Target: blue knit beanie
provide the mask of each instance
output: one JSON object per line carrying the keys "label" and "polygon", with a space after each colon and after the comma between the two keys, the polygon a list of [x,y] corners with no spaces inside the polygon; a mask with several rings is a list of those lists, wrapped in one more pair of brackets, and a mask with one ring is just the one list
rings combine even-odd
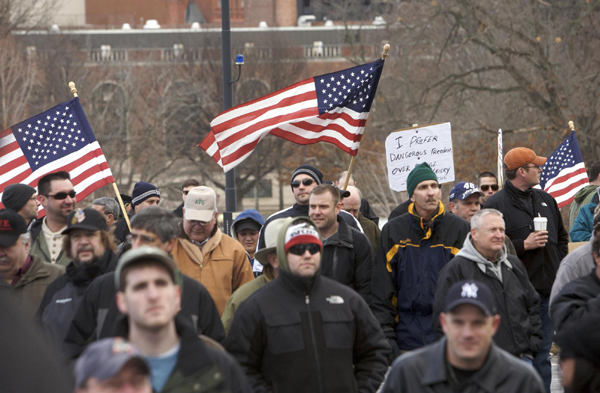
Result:
{"label": "blue knit beanie", "polygon": [[143,182],[136,183],[132,192],[132,199],[131,203],[132,207],[133,207],[152,197],[160,197],[160,193],[157,187],[149,183]]}

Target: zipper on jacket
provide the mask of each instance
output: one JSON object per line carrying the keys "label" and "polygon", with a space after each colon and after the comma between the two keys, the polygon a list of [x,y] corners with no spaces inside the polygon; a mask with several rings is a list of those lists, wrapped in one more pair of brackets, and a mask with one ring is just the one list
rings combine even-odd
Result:
{"label": "zipper on jacket", "polygon": [[311,333],[311,335],[315,357],[317,372],[317,380],[320,393],[324,393],[324,390],[322,380],[320,362],[318,353],[317,349],[316,340],[312,318],[310,304],[310,299],[308,293],[305,297],[305,301],[307,306],[308,312],[309,325]]}

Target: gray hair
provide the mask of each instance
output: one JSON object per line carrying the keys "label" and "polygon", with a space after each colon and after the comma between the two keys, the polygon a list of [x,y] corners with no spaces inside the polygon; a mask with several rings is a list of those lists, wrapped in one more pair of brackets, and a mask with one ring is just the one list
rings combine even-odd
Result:
{"label": "gray hair", "polygon": [[491,214],[503,218],[503,214],[499,211],[495,209],[489,208],[485,208],[475,213],[470,222],[471,224],[471,228],[474,229],[480,229],[486,216]]}
{"label": "gray hair", "polygon": [[107,197],[101,197],[93,200],[92,205],[99,205],[104,207],[104,214],[112,214],[115,220],[119,219],[120,209],[118,204],[113,198]]}
{"label": "gray hair", "polygon": [[166,242],[179,236],[180,230],[179,223],[180,219],[176,217],[173,212],[164,208],[156,206],[151,206],[135,214],[131,221],[131,225],[132,229],[142,229],[153,233],[159,237],[162,242]]}
{"label": "gray hair", "polygon": [[31,238],[30,232],[26,232],[20,235],[21,241],[23,243],[29,243]]}

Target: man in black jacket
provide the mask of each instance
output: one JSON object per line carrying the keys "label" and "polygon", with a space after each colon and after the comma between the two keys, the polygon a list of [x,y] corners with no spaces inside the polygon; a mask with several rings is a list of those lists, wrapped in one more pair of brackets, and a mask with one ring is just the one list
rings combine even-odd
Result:
{"label": "man in black jacket", "polygon": [[177,315],[181,307],[181,288],[176,284],[177,264],[166,252],[154,247],[143,246],[125,253],[121,258],[114,276],[115,284],[119,289],[116,299],[120,311],[128,317],[118,321],[115,331],[116,335],[127,339],[138,348],[149,365],[153,390],[161,393],[201,391],[230,393],[249,392],[248,385],[239,366],[232,357],[223,351],[204,344],[191,325],[183,318]]}
{"label": "man in black jacket", "polygon": [[46,333],[56,345],[61,345],[78,305],[81,301],[86,290],[94,279],[105,273],[115,269],[117,260],[114,239],[111,233],[106,231],[106,221],[103,214],[91,208],[74,210],[67,216],[67,227],[62,233],[66,235],[63,245],[63,249],[67,257],[73,261],[66,267],[66,273],[60,276],[47,287],[36,315],[36,319],[41,323]]}
{"label": "man in black jacket", "polygon": [[[494,208],[503,213],[506,227],[506,234],[514,245],[517,255],[525,265],[530,281],[540,296],[540,307],[543,341],[539,352],[534,361],[534,366],[542,376],[547,392],[549,393],[552,376],[549,355],[552,340],[553,328],[548,312],[550,294],[560,262],[568,253],[568,234],[564,227],[561,215],[554,198],[544,191],[532,188],[537,185],[542,171],[540,167],[546,162],[546,158],[537,156],[531,149],[519,147],[511,150],[504,156],[504,167],[507,180],[503,189],[488,199],[484,208]],[[547,221],[547,231],[534,231],[533,221],[535,217],[545,217]]]}
{"label": "man in black jacket", "polygon": [[591,244],[592,254],[596,267],[587,275],[575,279],[566,284],[559,293],[553,298],[550,315],[556,331],[560,331],[566,322],[575,323],[581,319],[587,314],[594,313],[600,314],[600,236],[594,236]]}
{"label": "man in black jacket", "polygon": [[512,393],[517,392],[540,393],[544,391],[541,379],[531,367],[494,344],[492,338],[498,329],[501,319],[496,310],[496,304],[489,288],[483,283],[473,280],[456,282],[449,290],[446,297],[443,311],[439,318],[445,337],[427,347],[407,353],[394,362],[382,389],[382,393],[419,393],[424,392],[449,393],[454,392],[477,393]]}
{"label": "man in black jacket", "polygon": [[[305,164],[295,169],[291,177],[291,186],[294,197],[296,201],[293,206],[275,213],[268,217],[261,229],[258,242],[257,250],[265,248],[265,242],[264,235],[267,225],[272,221],[276,219],[290,217],[309,216],[309,196],[311,191],[319,185],[323,184],[323,175],[320,170],[313,166]],[[342,211],[339,216],[344,219],[347,224],[356,229],[362,230],[357,220],[348,212]]]}
{"label": "man in black jacket", "polygon": [[[75,312],[64,341],[64,348],[69,358],[77,358],[83,351],[89,342],[100,339],[114,336],[114,325],[118,320],[123,318],[117,307],[115,296],[117,289],[114,278],[114,272],[110,272],[96,279],[89,287],[83,297],[79,306]],[[178,270],[176,278],[183,294],[180,315],[194,327],[196,333],[200,333],[220,342],[224,341],[225,335],[218,311],[210,295],[204,286],[197,281],[184,275]],[[130,245],[134,249],[144,245],[156,247],[169,253],[178,237],[179,229],[179,221],[171,211],[160,207],[149,207],[134,216],[132,222],[132,231],[129,236]]]}
{"label": "man in black jacket", "polygon": [[380,327],[365,301],[355,292],[346,286],[320,275],[322,243],[313,222],[307,217],[286,218],[289,222],[282,226],[278,238],[276,263],[279,269],[279,276],[249,297],[239,308],[235,315],[226,343],[227,348],[238,360],[245,370],[253,392],[321,392],[375,392],[379,386],[387,369],[387,359],[389,348]]}
{"label": "man in black jacket", "polygon": [[461,250],[440,272],[433,308],[433,324],[441,334],[439,315],[443,309],[447,291],[454,283],[464,280],[475,280],[485,283],[491,290],[501,318],[500,326],[494,337],[494,342],[502,349],[531,363],[541,344],[541,325],[539,307],[539,297],[529,280],[523,264],[517,257],[508,254],[504,242],[504,221],[500,212],[494,209],[486,209],[475,213],[471,220],[471,230]]}
{"label": "man in black jacket", "polygon": [[310,194],[309,201],[309,216],[315,223],[323,240],[323,255],[321,261],[321,274],[347,285],[359,293],[369,305],[371,301],[371,274],[374,255],[370,244],[365,235],[347,225],[338,215],[341,209],[340,196],[338,189],[334,185],[324,184],[313,189]]}

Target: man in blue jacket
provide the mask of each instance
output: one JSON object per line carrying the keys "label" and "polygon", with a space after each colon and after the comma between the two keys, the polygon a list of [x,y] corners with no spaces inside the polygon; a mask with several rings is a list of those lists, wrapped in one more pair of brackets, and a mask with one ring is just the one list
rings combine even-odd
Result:
{"label": "man in blue jacket", "polygon": [[432,327],[432,309],[439,272],[459,251],[469,231],[469,222],[455,215],[447,213],[443,204],[440,200],[441,192],[436,174],[426,162],[418,165],[412,170],[407,179],[407,190],[411,201],[408,212],[388,222],[383,228],[378,249],[378,263],[385,264],[391,275],[394,291],[387,295],[397,297],[396,310],[399,318],[396,327],[396,339],[400,350],[407,351],[422,347],[435,341],[436,336]]}

